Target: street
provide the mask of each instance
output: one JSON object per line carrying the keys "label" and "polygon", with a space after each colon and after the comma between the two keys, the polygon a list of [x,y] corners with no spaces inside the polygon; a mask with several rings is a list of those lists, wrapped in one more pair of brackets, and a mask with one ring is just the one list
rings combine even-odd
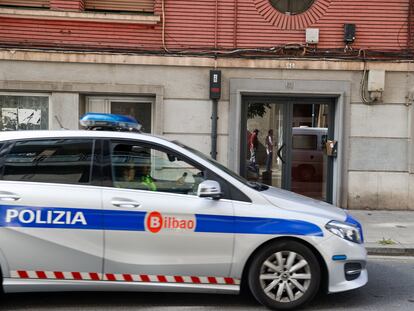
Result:
{"label": "street", "polygon": [[[0,310],[111,310],[115,309],[122,310],[251,310],[265,310],[265,308],[259,305],[251,298],[245,297],[224,295],[157,293],[45,293],[15,294],[5,295],[0,306]],[[414,310],[414,257],[369,257],[369,283],[366,287],[349,292],[318,297],[304,310],[387,310]]]}

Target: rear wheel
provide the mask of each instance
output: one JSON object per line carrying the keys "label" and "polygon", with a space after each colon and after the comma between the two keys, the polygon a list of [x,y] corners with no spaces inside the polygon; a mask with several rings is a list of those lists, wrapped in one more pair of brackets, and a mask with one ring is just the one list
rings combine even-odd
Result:
{"label": "rear wheel", "polygon": [[250,289],[257,300],[264,305],[272,309],[286,310],[296,308],[311,301],[319,289],[321,270],[317,259],[309,248],[295,241],[279,241],[267,246],[258,252],[251,264],[248,275],[248,281]]}

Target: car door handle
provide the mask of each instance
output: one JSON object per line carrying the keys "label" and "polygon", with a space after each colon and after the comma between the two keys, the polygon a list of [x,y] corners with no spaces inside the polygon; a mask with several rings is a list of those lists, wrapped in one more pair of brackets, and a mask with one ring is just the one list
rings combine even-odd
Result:
{"label": "car door handle", "polygon": [[116,200],[112,200],[111,202],[113,206],[124,208],[137,208],[141,206],[141,204],[137,202],[133,201]]}
{"label": "car door handle", "polygon": [[21,197],[15,194],[7,192],[0,192],[0,200],[3,201],[17,201],[21,199]]}

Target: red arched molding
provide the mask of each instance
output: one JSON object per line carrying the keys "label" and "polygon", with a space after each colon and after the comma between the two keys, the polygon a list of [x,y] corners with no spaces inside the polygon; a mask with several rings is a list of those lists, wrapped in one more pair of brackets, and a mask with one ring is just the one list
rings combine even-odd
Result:
{"label": "red arched molding", "polygon": [[313,24],[322,17],[328,8],[332,0],[315,0],[311,7],[306,11],[300,14],[292,15],[288,15],[280,12],[272,6],[269,0],[253,0],[257,10],[266,20],[278,28],[282,29],[293,30],[304,29]]}

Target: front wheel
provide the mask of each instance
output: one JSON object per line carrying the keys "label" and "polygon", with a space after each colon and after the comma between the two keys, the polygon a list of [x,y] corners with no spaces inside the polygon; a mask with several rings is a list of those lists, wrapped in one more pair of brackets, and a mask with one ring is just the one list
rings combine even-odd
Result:
{"label": "front wheel", "polygon": [[269,245],[258,252],[251,264],[248,275],[248,284],[253,294],[258,301],[269,308],[273,309],[286,310],[296,308],[305,304],[312,300],[319,288],[321,271],[320,266],[317,259],[311,250],[302,244],[294,241],[279,241]]}

